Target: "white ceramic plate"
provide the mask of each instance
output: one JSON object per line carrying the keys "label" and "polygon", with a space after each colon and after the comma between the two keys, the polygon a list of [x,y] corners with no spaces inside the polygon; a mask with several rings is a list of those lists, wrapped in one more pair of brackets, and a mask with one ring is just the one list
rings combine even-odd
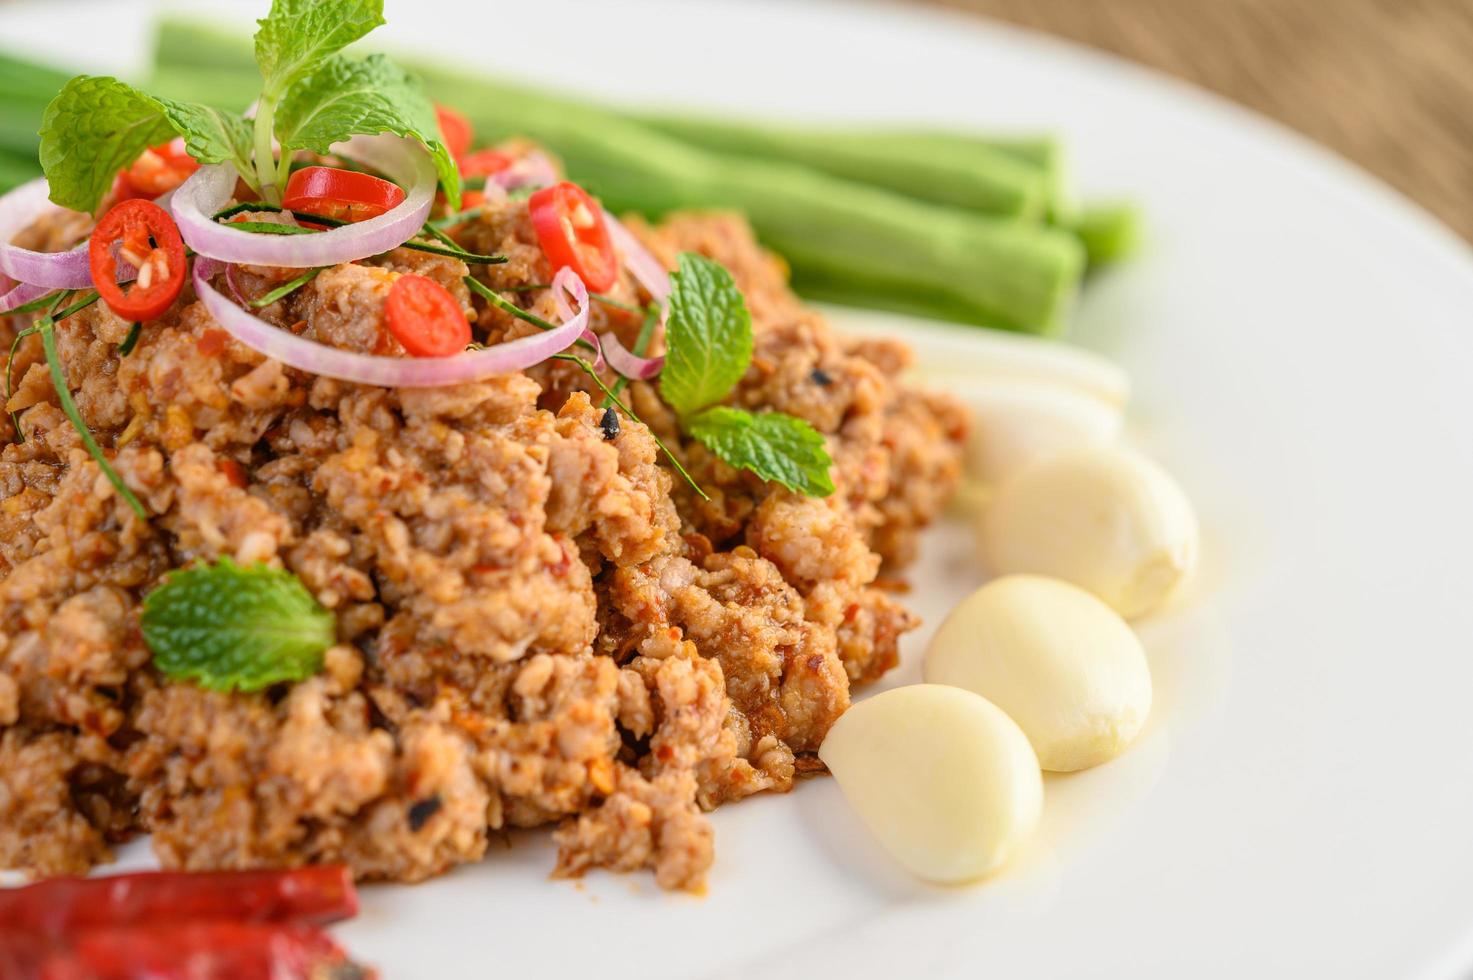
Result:
{"label": "white ceramic plate", "polygon": [[[1070,140],[1086,190],[1132,195],[1149,209],[1151,244],[1140,259],[1090,285],[1075,337],[1118,358],[1135,375],[1134,436],[1183,478],[1205,518],[1207,566],[1194,601],[1145,628],[1159,699],[1149,731],[1123,759],[1082,775],[1051,779],[1041,841],[1009,875],[982,887],[950,891],[921,886],[897,872],[863,835],[831,780],[810,781],[789,796],[754,799],[715,814],[719,856],[706,898],[662,895],[647,877],[596,875],[579,884],[546,881],[553,857],[545,834],[521,834],[510,849],[425,886],[367,889],[364,914],[339,933],[389,978],[598,976],[607,978],[984,976],[988,977],[1466,977],[1473,961],[1473,603],[1467,556],[1473,545],[1473,260],[1450,232],[1344,163],[1261,120],[1180,85],[1087,51],[958,16],[870,4],[745,2],[457,3],[447,0],[390,0],[388,35],[403,43],[603,96],[823,119],[1059,129]],[[145,3],[7,4],[0,16],[0,40],[94,69],[129,70],[144,58]],[[954,527],[932,536],[913,600],[932,622],[979,574]],[[913,680],[926,631],[910,637],[896,682]],[[265,0],[219,6],[241,22]]]}

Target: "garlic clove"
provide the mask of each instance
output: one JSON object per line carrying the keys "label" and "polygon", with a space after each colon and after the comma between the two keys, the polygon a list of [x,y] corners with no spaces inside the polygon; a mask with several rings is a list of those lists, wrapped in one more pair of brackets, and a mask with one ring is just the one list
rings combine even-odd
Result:
{"label": "garlic clove", "polygon": [[1107,446],[1117,441],[1122,425],[1122,409],[1075,389],[1030,381],[1008,380],[954,387],[952,392],[966,401],[972,410],[974,423],[967,447],[968,475],[985,483],[998,483],[1032,463],[1075,449]]}
{"label": "garlic clove", "polygon": [[991,874],[1007,862],[1034,833],[1041,813],[1043,790],[1040,768],[1025,735],[1003,711],[979,695],[958,688],[925,684],[888,690],[854,705],[833,725],[818,753],[865,824],[892,856],[920,878],[941,883],[958,883]]}
{"label": "garlic clove", "polygon": [[985,560],[997,574],[1032,573],[1063,579],[1094,593],[1127,619],[1141,616],[1160,606],[1196,566],[1200,535],[1194,510],[1180,486],[1155,463],[1132,451],[1110,448],[1079,450],[1046,459],[1017,473],[1000,487],[981,517],[981,542]]}
{"label": "garlic clove", "polygon": [[924,676],[927,683],[949,684],[981,694],[1008,714],[1026,734],[1044,770],[1074,771],[1100,764],[1120,754],[1143,728],[1152,703],[1152,684],[1146,657],[1137,636],[1116,612],[1093,595],[1063,581],[1032,575],[1008,575],[983,586],[957,606],[940,626],[924,656]]}

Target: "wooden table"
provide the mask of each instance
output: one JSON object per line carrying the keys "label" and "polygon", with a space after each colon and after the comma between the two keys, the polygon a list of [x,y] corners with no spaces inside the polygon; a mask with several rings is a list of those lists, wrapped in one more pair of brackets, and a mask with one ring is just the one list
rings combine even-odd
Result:
{"label": "wooden table", "polygon": [[917,0],[975,12],[1087,43],[1177,75],[1275,118],[1344,155],[1401,190],[1473,242],[1473,0]]}

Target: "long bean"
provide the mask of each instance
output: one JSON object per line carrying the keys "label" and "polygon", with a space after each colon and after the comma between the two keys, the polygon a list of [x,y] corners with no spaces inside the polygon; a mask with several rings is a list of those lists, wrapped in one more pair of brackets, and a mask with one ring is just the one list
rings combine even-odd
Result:
{"label": "long bean", "polygon": [[1018,156],[984,144],[966,146],[928,145],[903,133],[880,135],[821,127],[793,127],[753,121],[733,121],[685,115],[642,114],[636,118],[645,125],[698,146],[730,154],[794,163],[919,199],[1005,217],[1040,219],[1049,205],[1049,174],[1042,168]]}
{"label": "long bean", "polygon": [[[652,126],[600,107],[431,65],[419,65],[432,94],[465,110],[484,140],[523,134],[545,144],[562,157],[570,174],[616,210],[633,210],[654,217],[683,208],[729,207],[746,213],[763,242],[785,256],[793,268],[795,285],[815,296],[870,305],[902,306],[915,312],[1031,332],[1055,331],[1068,310],[1085,264],[1085,250],[1073,231],[995,216],[1035,214],[1045,206],[1056,222],[1075,220],[1061,189],[1064,166],[1056,142],[1045,138],[986,138],[923,132],[841,133],[819,160],[805,155],[814,142],[788,131],[764,136],[755,158],[750,144],[741,156],[730,149],[766,126],[730,123],[720,147],[707,126],[704,147],[690,142],[692,121],[683,121],[685,140],[669,135],[677,124],[645,115]],[[160,79],[175,78],[160,94],[182,94],[185,83],[246,99],[255,83],[247,50],[203,28],[167,21],[159,42]],[[943,170],[973,172],[970,182],[936,176]],[[920,199],[967,196],[969,207]]]}

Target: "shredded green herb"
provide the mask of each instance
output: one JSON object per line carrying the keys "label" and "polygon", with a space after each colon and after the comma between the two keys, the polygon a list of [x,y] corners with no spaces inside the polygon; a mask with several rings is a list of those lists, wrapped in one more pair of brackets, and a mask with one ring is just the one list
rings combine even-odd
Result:
{"label": "shredded green herb", "polygon": [[124,340],[119,344],[117,349],[120,356],[126,357],[131,354],[135,348],[141,333],[142,322],[134,322]]}
{"label": "shredded green herb", "polygon": [[463,279],[470,289],[504,312],[546,331],[557,329],[557,325],[515,305],[475,278],[467,275]]}
{"label": "shredded green herb", "polygon": [[119,495],[126,501],[139,518],[146,521],[149,516],[148,512],[111,465],[96,442],[73,400],[64,375],[55,339],[55,325],[47,319],[38,326],[51,376],[62,409],[80,436],[85,447]]}
{"label": "shredded green herb", "polygon": [[[589,293],[591,299],[602,304],[629,312],[644,314],[648,308],[638,306],[614,299],[604,294],[596,293]],[[549,283],[533,283],[501,287],[501,291],[512,293],[531,292],[551,288]]]}
{"label": "shredded green herb", "polygon": [[595,301],[607,306],[633,313],[643,314],[646,312],[646,308],[623,302],[612,298],[606,295],[597,293],[590,293],[590,297]]}
{"label": "shredded green herb", "polygon": [[54,321],[58,322],[76,313],[97,302],[100,298],[100,294],[94,291],[86,298],[66,308],[52,317]]}
{"label": "shredded green herb", "polygon": [[229,226],[237,230],[254,233],[272,235],[293,235],[318,234],[319,230],[296,225],[289,225],[270,222],[244,221],[246,222],[232,222]]}
{"label": "shredded green herb", "polygon": [[449,248],[411,240],[398,246],[418,251],[460,259],[468,264],[504,264],[509,260],[503,255],[487,255],[469,252],[457,247]]}
{"label": "shredded green herb", "polygon": [[323,267],[313,268],[313,269],[249,302],[250,307],[261,308],[276,302],[300,288],[312,280],[323,271]]}
{"label": "shredded green herb", "polygon": [[[438,245],[410,240],[398,247],[456,258],[471,264],[501,264],[507,261],[506,256],[473,253],[464,249],[433,223],[427,223],[424,232],[445,244]],[[259,211],[278,213],[289,213],[298,220],[333,228],[345,226],[349,222],[304,211],[284,212],[284,208],[259,202],[252,202],[228,207],[212,216],[217,220],[225,219],[244,212]],[[266,222],[247,222],[231,222],[231,227],[245,231],[269,234],[290,235],[314,233],[317,229]]]}
{"label": "shredded green herb", "polygon": [[[10,401],[13,395],[13,375],[12,366],[20,344],[24,339],[39,332],[39,327],[34,326],[18,331],[12,342],[6,364],[6,403]],[[20,424],[19,411],[11,411],[10,415],[15,433],[16,443],[25,443],[25,437]]]}
{"label": "shredded green herb", "polygon": [[263,212],[280,213],[283,208],[263,202],[244,202],[229,206],[218,211],[212,215],[212,220],[221,221],[242,213],[251,212]]}
{"label": "shredded green herb", "polygon": [[481,207],[474,207],[430,222],[429,224],[438,229],[442,229],[464,223],[480,216],[486,210]]}
{"label": "shredded green herb", "polygon": [[436,227],[431,223],[427,223],[424,228],[422,233],[430,236],[436,239],[446,246],[455,249],[460,250],[463,248],[456,241],[443,231]]}

